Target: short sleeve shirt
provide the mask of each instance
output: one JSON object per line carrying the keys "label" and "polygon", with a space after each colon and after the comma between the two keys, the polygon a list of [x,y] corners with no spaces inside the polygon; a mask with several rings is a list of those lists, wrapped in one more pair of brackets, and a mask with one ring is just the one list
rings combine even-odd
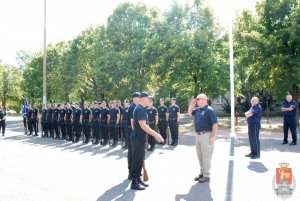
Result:
{"label": "short sleeve shirt", "polygon": [[66,119],[70,120],[68,119],[70,119],[73,112],[74,111],[70,108],[67,108],[66,111]]}
{"label": "short sleeve shirt", "polygon": [[150,108],[148,108],[146,109],[148,117],[149,123],[154,124],[155,122],[155,118],[157,114],[157,109],[154,107]]}
{"label": "short sleeve shirt", "polygon": [[119,114],[120,113],[119,108],[112,108],[109,110],[110,118],[111,123],[112,122],[116,122],[117,118],[117,114]]}
{"label": "short sleeve shirt", "polygon": [[56,120],[58,119],[58,111],[59,113],[58,109],[53,109],[53,119]]}
{"label": "short sleeve shirt", "polygon": [[42,112],[42,119],[45,120],[46,120],[47,114],[47,109],[43,109]]}
{"label": "short sleeve shirt", "polygon": [[88,108],[84,109],[86,108],[82,109],[82,116],[83,120],[89,120],[89,116],[91,115],[91,110]]}
{"label": "short sleeve shirt", "polygon": [[178,116],[177,113],[180,112],[180,108],[176,105],[172,106],[170,106],[168,110],[169,116],[169,118],[173,119],[177,119]]}
{"label": "short sleeve shirt", "polygon": [[59,117],[60,119],[64,119],[66,112],[67,111],[63,108],[64,109],[60,109],[59,112]]}
{"label": "short sleeve shirt", "polygon": [[73,119],[77,121],[79,121],[81,113],[81,109],[79,108],[75,108],[74,112],[73,113]]}
{"label": "short sleeve shirt", "polygon": [[92,115],[94,120],[96,120],[100,118],[101,111],[100,108],[93,108],[92,111]]}
{"label": "short sleeve shirt", "polygon": [[193,110],[192,115],[194,116],[195,124],[195,131],[197,132],[210,131],[211,133],[213,124],[218,123],[218,121],[216,115],[214,111],[210,106],[206,105],[206,106],[202,108],[198,107]]}
{"label": "short sleeve shirt", "polygon": [[3,109],[0,113],[0,119],[2,120],[6,115],[5,109],[4,111]]}
{"label": "short sleeve shirt", "polygon": [[261,108],[260,104],[258,104],[256,105],[251,107],[249,111],[253,114],[251,117],[247,118],[247,122],[249,123],[252,122],[259,123],[261,121],[262,113],[262,106]]}
{"label": "short sleeve shirt", "polygon": [[133,119],[133,113],[135,109],[136,106],[138,106],[134,103],[131,103],[128,110],[128,118],[129,116],[128,120],[128,124],[130,127],[131,123],[131,119]]}
{"label": "short sleeve shirt", "polygon": [[52,116],[53,110],[54,109],[50,108],[47,110],[47,119],[50,120],[52,119]]}
{"label": "short sleeve shirt", "polygon": [[103,108],[101,111],[101,121],[103,122],[107,121],[108,116],[109,112],[109,109],[107,108]]}
{"label": "short sleeve shirt", "polygon": [[148,125],[148,117],[147,113],[146,108],[145,109],[142,105],[138,104],[135,109],[133,114],[133,118],[134,132],[135,133],[138,135],[140,135],[144,137],[145,137],[147,133],[140,127],[139,121],[144,120]]}
{"label": "short sleeve shirt", "polygon": [[159,106],[157,110],[158,110],[159,120],[162,121],[166,120],[166,114],[168,110],[168,109],[164,104],[163,106]]}
{"label": "short sleeve shirt", "polygon": [[283,103],[282,106],[284,108],[288,108],[292,107],[295,108],[291,111],[289,111],[283,112],[284,116],[296,116],[297,106],[296,102],[295,101],[287,102],[287,101]]}

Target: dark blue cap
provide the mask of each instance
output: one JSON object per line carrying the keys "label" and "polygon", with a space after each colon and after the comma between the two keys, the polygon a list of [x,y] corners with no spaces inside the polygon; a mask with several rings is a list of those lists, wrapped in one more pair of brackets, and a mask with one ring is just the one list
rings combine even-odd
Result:
{"label": "dark blue cap", "polygon": [[139,97],[140,95],[140,93],[139,92],[135,92],[132,94],[132,98]]}
{"label": "dark blue cap", "polygon": [[141,92],[139,97],[142,98],[147,97],[152,98],[152,96],[151,96],[146,92]]}

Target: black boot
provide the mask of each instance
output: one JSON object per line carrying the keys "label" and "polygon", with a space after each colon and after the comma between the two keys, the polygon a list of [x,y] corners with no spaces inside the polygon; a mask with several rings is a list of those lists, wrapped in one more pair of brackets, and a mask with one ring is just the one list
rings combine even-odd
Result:
{"label": "black boot", "polygon": [[138,190],[143,190],[146,188],[142,186],[141,185],[138,181],[138,179],[133,179],[131,185],[131,189]]}
{"label": "black boot", "polygon": [[149,187],[149,184],[144,183],[139,177],[138,180],[139,184],[145,187]]}

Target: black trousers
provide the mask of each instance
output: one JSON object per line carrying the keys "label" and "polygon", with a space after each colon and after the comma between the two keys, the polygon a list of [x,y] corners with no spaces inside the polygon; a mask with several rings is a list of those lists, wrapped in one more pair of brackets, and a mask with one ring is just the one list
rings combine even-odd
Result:
{"label": "black trousers", "polygon": [[23,116],[23,121],[24,129],[27,133],[27,126],[26,117]]}
{"label": "black trousers", "polygon": [[99,125],[99,121],[96,119],[94,120],[93,118],[92,123],[92,127],[93,137],[97,140],[101,139],[100,138],[100,132],[99,134],[100,129]]}
{"label": "black trousers", "polygon": [[166,143],[167,135],[166,131],[167,129],[167,125],[166,121],[160,121],[158,125],[159,132],[163,138]]}
{"label": "black trousers", "polygon": [[54,138],[54,134],[55,131],[55,136],[56,138],[60,138],[60,136],[58,126],[58,120],[54,119],[52,123],[53,129],[54,132],[53,132],[52,138]]}
{"label": "black trousers", "polygon": [[[29,117],[28,124],[28,129],[30,133],[31,134],[32,134],[35,127],[35,120],[30,118]],[[35,132],[36,134],[36,129]]]}
{"label": "black trousers", "polygon": [[73,136],[72,129],[73,131],[72,127],[72,123],[70,119],[66,119],[66,123],[65,121],[66,125],[65,123],[66,136],[68,136],[68,140],[72,140]]}
{"label": "black trousers", "polygon": [[134,179],[138,179],[141,175],[142,168],[145,156],[145,151],[144,147],[145,147],[146,138],[143,134],[139,133],[133,133],[131,136],[132,155],[132,163],[130,172],[133,178]]}
{"label": "black trousers", "polygon": [[49,137],[47,136],[52,137],[53,135],[53,130],[52,119],[48,119],[47,122],[47,130],[46,128],[47,133],[46,136]]}
{"label": "black trousers", "polygon": [[81,137],[81,127],[80,122],[75,120],[73,123],[74,129],[74,134],[76,137],[76,139],[78,142]]}
{"label": "black trousers", "polygon": [[129,172],[131,172],[132,160],[132,149],[131,138],[132,128],[128,126],[127,129],[127,133],[126,133],[128,141],[127,140],[128,152],[127,158],[128,164],[128,168]]}
{"label": "black trousers", "polygon": [[83,120],[82,124],[83,132],[83,133],[85,137],[85,141],[89,141],[90,139],[90,124],[88,120]]}
{"label": "black trousers", "polygon": [[292,137],[292,142],[297,143],[297,139],[296,122],[296,117],[294,116],[284,116],[284,140],[282,141],[287,142],[288,142],[288,131],[290,128]]}
{"label": "black trousers", "polygon": [[47,133],[47,121],[44,119],[42,119],[41,122],[42,128],[42,132],[45,137]]}
{"label": "black trousers", "polygon": [[116,142],[118,141],[119,133],[119,128],[118,124],[114,123],[112,124],[110,124],[110,133],[111,137],[115,143]]}
{"label": "black trousers", "polygon": [[120,128],[121,136],[120,137],[121,141],[125,141],[125,145],[127,145],[126,138],[126,125],[122,123],[121,125],[120,123]]}
{"label": "black trousers", "polygon": [[[148,135],[148,142],[151,147],[153,147],[156,143],[156,141],[154,137],[150,135]],[[156,130],[156,125],[154,124],[149,124],[149,127],[154,130]]]}
{"label": "black trousers", "polygon": [[170,121],[169,126],[171,135],[172,143],[178,143],[178,122],[176,121]]}
{"label": "black trousers", "polygon": [[59,122],[60,131],[62,135],[62,138],[66,138],[66,127],[64,119],[60,119]]}
{"label": "black trousers", "polygon": [[107,123],[103,123],[102,121],[101,128],[101,132],[103,140],[106,141],[108,140],[108,127]]}
{"label": "black trousers", "polygon": [[259,134],[261,126],[262,125],[258,122],[248,122],[248,133],[250,146],[251,150],[251,154],[254,156],[260,157],[260,145]]}
{"label": "black trousers", "polygon": [[0,133],[2,129],[2,134],[5,134],[6,123],[5,120],[1,120],[0,123]]}

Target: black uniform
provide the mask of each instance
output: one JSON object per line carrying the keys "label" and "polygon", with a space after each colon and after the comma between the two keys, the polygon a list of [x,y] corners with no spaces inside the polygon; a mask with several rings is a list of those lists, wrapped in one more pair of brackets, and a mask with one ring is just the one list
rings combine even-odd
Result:
{"label": "black uniform", "polygon": [[35,120],[34,118],[34,120],[33,127],[35,132],[35,136],[37,136],[38,131],[39,133],[38,124],[38,118],[39,110],[40,109],[36,108],[34,109],[33,110]]}
{"label": "black uniform", "polygon": [[129,147],[128,146],[128,127],[127,122],[129,117],[128,114],[128,108],[130,107],[124,107],[122,111],[122,120],[120,124],[122,134],[125,140],[125,148]]}
{"label": "black uniform", "polygon": [[66,138],[66,128],[65,119],[66,109],[62,108],[63,109],[59,109],[59,123],[60,131],[62,135],[62,136],[61,140],[65,140]]}
{"label": "black uniform", "polygon": [[93,137],[96,139],[95,144],[98,144],[100,139],[99,124],[100,116],[101,112],[100,108],[93,108],[92,111],[92,127]]}
{"label": "black uniform", "polygon": [[110,133],[113,140],[113,146],[115,146],[117,144],[119,132],[119,128],[117,120],[117,115],[121,113],[120,112],[118,108],[116,106],[115,108],[111,108],[109,111],[110,116],[110,120],[109,124],[110,128]]}
{"label": "black uniform", "polygon": [[128,168],[131,175],[132,156],[131,137],[130,138],[133,128],[132,130],[131,123],[131,119],[133,119],[133,113],[137,105],[135,103],[131,103],[128,109],[128,119],[127,124],[128,130],[127,135],[127,139],[129,139],[127,143],[128,143],[128,153],[127,157],[128,163]]}
{"label": "black uniform", "polygon": [[3,137],[5,133],[6,121],[4,118],[5,118],[6,114],[5,110],[1,110],[3,111],[0,111],[0,133],[2,128],[2,135]]}
{"label": "black uniform", "polygon": [[92,113],[90,109],[89,108],[86,108],[82,109],[82,123],[83,133],[85,137],[85,139],[84,143],[88,143],[90,139],[90,122],[89,118]]}
{"label": "black uniform", "polygon": [[42,131],[43,133],[42,137],[46,137],[47,133],[48,133],[47,130],[47,109],[43,109],[42,112],[41,122],[42,126]]}
{"label": "black uniform", "polygon": [[66,119],[65,121],[66,125],[66,134],[68,137],[68,141],[72,141],[73,139],[72,125],[71,118],[73,111],[71,108],[67,108],[66,111],[65,115]]}
{"label": "black uniform", "polygon": [[75,108],[73,112],[73,118],[74,130],[74,134],[76,138],[77,139],[74,139],[75,142],[79,142],[81,135],[81,128],[80,121],[81,109],[79,108]]}
{"label": "black uniform", "polygon": [[[47,126],[46,133],[47,131],[46,136],[47,137],[52,137],[53,135],[52,119],[53,109],[51,108],[50,107],[47,111]],[[48,135],[50,132],[50,136]]]}
{"label": "black uniform", "polygon": [[140,127],[139,122],[141,120],[145,120],[148,125],[148,117],[146,109],[141,105],[139,105],[141,104],[137,105],[134,111],[133,118],[134,129],[131,135],[132,156],[132,161],[131,170],[130,172],[133,179],[133,183],[137,183],[139,178],[140,178],[144,159],[145,157],[145,151],[144,146],[145,148],[146,137],[147,133]]}
{"label": "black uniform", "polygon": [[34,125],[35,121],[33,109],[29,108],[31,109],[28,109],[27,113],[28,127],[29,131],[29,135],[32,135],[33,133]]}
{"label": "black uniform", "polygon": [[122,135],[125,133],[122,134],[121,124],[121,120],[123,115],[123,107],[121,106],[117,106],[117,107],[119,110],[120,117],[119,126],[119,139],[123,140],[122,137]]}
{"label": "black uniform", "polygon": [[109,113],[109,109],[107,108],[102,108],[101,111],[101,129],[102,137],[104,141],[103,144],[106,144],[108,141],[108,126],[107,121]]}
{"label": "black uniform", "polygon": [[171,136],[172,140],[171,145],[177,145],[178,141],[178,127],[179,129],[178,121],[178,117],[177,113],[180,112],[180,108],[176,105],[172,106],[170,106],[168,110],[169,116],[169,126],[171,134]]}
{"label": "black uniform", "polygon": [[166,114],[168,110],[168,109],[164,104],[163,106],[159,106],[158,109],[158,117],[159,119],[158,124],[158,128],[160,133],[164,139],[164,143],[166,143],[167,134],[166,133],[167,127]]}
{"label": "black uniform", "polygon": [[[52,121],[53,131],[55,131],[55,139],[60,139],[60,136],[58,126],[58,117],[59,111],[56,107],[56,109],[53,109],[52,117]],[[52,138],[54,139],[54,132]]]}
{"label": "black uniform", "polygon": [[[154,130],[156,131],[157,129],[156,120],[155,116],[156,118],[157,113],[158,113],[156,108],[154,107],[150,108],[148,108],[146,109],[148,117],[149,123],[149,127]],[[152,151],[154,150],[156,141],[154,137],[150,135],[148,135],[148,142],[150,146],[150,149],[148,150]]]}

